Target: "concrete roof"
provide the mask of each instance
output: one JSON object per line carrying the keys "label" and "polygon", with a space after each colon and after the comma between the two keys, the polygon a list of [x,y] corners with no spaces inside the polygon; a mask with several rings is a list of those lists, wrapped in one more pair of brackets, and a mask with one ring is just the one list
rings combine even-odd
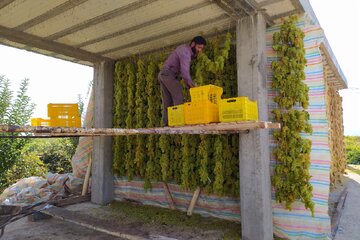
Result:
{"label": "concrete roof", "polygon": [[253,14],[259,11],[263,11],[268,25],[272,25],[279,19],[290,15],[304,13],[304,4],[308,4],[308,0],[100,0],[1,0],[0,5],[0,44],[6,45],[90,66],[95,62],[112,59],[116,60],[133,54],[137,54],[164,49],[166,47],[189,41],[193,36],[201,34],[207,36],[234,28],[237,19]]}
{"label": "concrete roof", "polygon": [[1,0],[0,5],[0,43],[6,45],[28,50],[55,57],[87,65],[91,65],[95,62],[107,59],[117,59],[134,54],[161,49],[167,46],[189,41],[193,36],[201,34],[208,35],[217,31],[225,31],[233,28],[236,19],[256,12],[264,8],[266,19],[270,25],[277,19],[296,13],[300,13],[304,10],[298,0],[101,0]]}

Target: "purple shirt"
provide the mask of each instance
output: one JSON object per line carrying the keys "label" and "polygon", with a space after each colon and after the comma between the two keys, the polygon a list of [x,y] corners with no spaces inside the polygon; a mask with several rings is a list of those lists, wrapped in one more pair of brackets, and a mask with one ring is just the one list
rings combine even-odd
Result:
{"label": "purple shirt", "polygon": [[168,69],[175,73],[176,74],[181,74],[182,77],[187,85],[194,85],[192,79],[190,75],[190,65],[191,61],[194,57],[194,55],[192,51],[190,46],[186,44],[178,46],[171,54],[170,54],[168,58],[165,62],[163,67],[164,69]]}

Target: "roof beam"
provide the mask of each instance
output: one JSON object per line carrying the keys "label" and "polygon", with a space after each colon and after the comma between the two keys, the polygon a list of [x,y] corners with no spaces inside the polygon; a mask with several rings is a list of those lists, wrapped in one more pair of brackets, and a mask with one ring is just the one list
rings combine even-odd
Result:
{"label": "roof beam", "polygon": [[270,19],[270,17],[269,16],[256,1],[252,0],[211,0],[213,1],[221,8],[231,17],[236,20],[237,20],[243,17],[256,14],[258,12],[263,12],[264,17],[267,23],[267,24],[271,25],[275,23]]}
{"label": "roof beam", "polygon": [[89,0],[70,0],[66,2],[36,17],[20,25],[13,29],[20,31],[23,31],[32,27],[38,24],[54,17],[85,2]]}
{"label": "roof beam", "polygon": [[342,77],[343,75],[340,68],[339,70],[336,64],[333,62],[333,59],[326,46],[323,41],[320,45],[321,54],[323,55],[323,62],[325,62],[326,63],[325,68],[326,72],[331,71],[334,76],[333,76],[336,80],[337,85],[339,85],[339,88],[337,89],[343,89],[347,88],[347,85]]}
{"label": "roof beam", "polygon": [[112,52],[119,51],[125,49],[129,47],[133,47],[139,45],[159,39],[168,37],[172,35],[187,31],[207,25],[212,24],[219,21],[224,20],[228,18],[228,14],[222,14],[220,16],[200,22],[190,26],[188,26],[178,29],[173,30],[169,32],[157,35],[150,37],[144,38],[140,40],[129,43],[124,45],[98,52],[98,54],[103,55],[105,55]]}
{"label": "roof beam", "polygon": [[26,33],[4,27],[0,25],[0,36],[11,41],[33,47],[57,53],[67,56],[86,61],[94,63],[98,62],[111,60],[111,59],[83,50],[76,48],[63,44],[51,41]]}
{"label": "roof beam", "polygon": [[[178,46],[184,43],[184,41],[179,41],[175,43],[164,47],[164,46],[147,51],[139,53],[139,56],[145,56],[153,53],[157,53],[164,50],[165,48],[165,53],[167,53],[167,51],[173,49]],[[216,32],[202,35],[204,37],[207,39],[208,39],[219,36],[220,35],[224,35],[228,32],[233,32],[236,24],[230,24],[229,29],[230,30],[225,30],[218,32],[217,30]],[[129,57],[130,56],[124,56],[119,59],[125,59]]]}
{"label": "roof beam", "polygon": [[117,32],[113,33],[97,38],[87,41],[77,45],[75,46],[80,48],[86,46],[103,41],[116,37],[126,34],[130,32],[138,30],[160,22],[165,21],[178,16],[198,9],[207,6],[211,4],[210,2],[204,2],[188,7],[187,7],[179,11],[174,12],[152,20],[148,21],[144,23],[127,28]]}
{"label": "roof beam", "polygon": [[237,20],[247,15],[242,9],[239,11],[236,10],[233,5],[228,2],[229,1],[218,0],[214,0],[215,3],[223,10],[232,18],[235,20]]}
{"label": "roof beam", "polygon": [[287,17],[292,15],[300,13],[298,12],[300,11],[296,9],[294,10],[293,10],[279,14],[275,15],[270,18],[271,21],[274,21],[281,18]]}
{"label": "roof beam", "polygon": [[51,40],[55,40],[65,36],[71,34],[89,27],[100,23],[111,19],[132,11],[136,9],[150,4],[158,0],[148,0],[146,1],[142,0],[138,0],[138,1],[111,11],[90,19],[81,23],[75,25],[62,31],[58,32],[46,37],[46,39]]}
{"label": "roof beam", "polygon": [[295,8],[296,9],[298,10],[298,14],[299,13],[305,12],[305,11],[301,3],[300,4],[300,0],[290,0],[292,4]]}
{"label": "roof beam", "polygon": [[258,2],[259,7],[262,7],[273,4],[285,1],[286,0],[266,0],[264,1],[263,1],[259,3]]}
{"label": "roof beam", "polygon": [[5,7],[11,3],[15,1],[16,0],[4,0],[0,1],[0,9],[4,8]]}

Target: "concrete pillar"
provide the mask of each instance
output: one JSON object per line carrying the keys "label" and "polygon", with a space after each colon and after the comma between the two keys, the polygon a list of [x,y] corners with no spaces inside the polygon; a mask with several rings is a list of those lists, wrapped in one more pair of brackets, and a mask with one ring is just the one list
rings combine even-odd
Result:
{"label": "concrete pillar", "polygon": [[[269,136],[268,130],[252,130],[248,133],[240,133],[240,148],[239,152],[240,168],[240,191],[241,213],[242,235],[242,240],[258,240],[273,239],[272,205],[271,204],[271,188],[269,158]],[[237,63],[238,85],[238,96],[246,96],[257,101],[259,110],[259,120],[268,121],[268,116],[266,78],[265,38],[266,24],[262,13],[255,14],[257,15],[242,18],[237,21]]]}
{"label": "concrete pillar", "polygon": [[[98,204],[107,204],[113,200],[113,186],[112,163],[113,158],[112,145],[112,136],[98,136],[94,137],[93,150],[92,180],[91,183],[91,201]],[[94,128],[111,128],[112,126],[113,87],[114,63],[113,61],[107,61],[94,64]]]}

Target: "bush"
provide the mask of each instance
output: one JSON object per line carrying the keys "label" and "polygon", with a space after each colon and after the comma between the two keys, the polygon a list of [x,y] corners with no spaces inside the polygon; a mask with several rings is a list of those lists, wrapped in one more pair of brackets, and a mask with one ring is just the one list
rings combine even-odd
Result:
{"label": "bush", "polygon": [[36,139],[31,142],[24,147],[23,151],[27,156],[31,156],[30,152],[31,153],[39,158],[46,166],[48,170],[53,173],[59,173],[59,174],[72,172],[71,159],[76,150],[76,146],[74,146],[69,138],[50,138],[48,139]]}
{"label": "bush", "polygon": [[360,164],[360,137],[350,136],[346,136],[345,139],[346,150],[347,162],[350,164]]}
{"label": "bush", "polygon": [[32,153],[26,153],[26,155],[22,154],[21,155],[21,156],[15,163],[5,174],[5,178],[7,181],[7,185],[11,185],[15,183],[19,180],[25,178],[33,176],[44,177],[48,171],[48,170],[45,164],[41,161],[39,157]]}

